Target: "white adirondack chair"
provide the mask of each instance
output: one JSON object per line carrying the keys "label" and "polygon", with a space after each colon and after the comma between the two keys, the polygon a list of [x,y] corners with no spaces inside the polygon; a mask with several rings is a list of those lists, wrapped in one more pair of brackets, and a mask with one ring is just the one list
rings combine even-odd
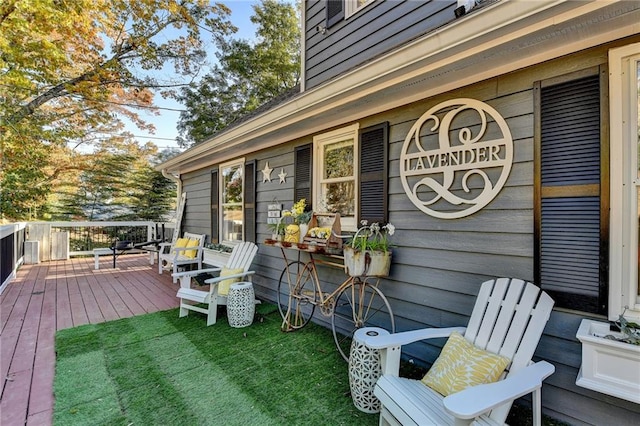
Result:
{"label": "white adirondack chair", "polygon": [[[192,279],[200,274],[209,274],[218,273],[223,269],[220,267],[216,267],[183,272],[173,274],[174,279],[180,280],[180,288],[177,293],[177,297],[180,298],[180,308],[179,317],[187,316],[190,310],[202,313],[207,314],[207,326],[212,325],[216,323],[217,310],[218,305],[227,305],[227,296],[219,294],[218,290],[220,282],[227,279],[238,278],[242,280],[250,280],[255,271],[249,271],[250,266],[257,252],[258,248],[253,242],[242,242],[234,247],[229,259],[225,267],[229,269],[242,269],[243,272],[224,276],[207,279],[205,283],[210,285],[209,291],[205,291],[191,288]],[[196,306],[196,304],[206,304],[207,308]],[[259,303],[258,299],[254,303]]]}
{"label": "white adirondack chair", "polygon": [[[197,239],[199,245],[191,247],[175,247],[176,242],[170,243],[162,243],[159,245],[158,264],[158,271],[161,275],[164,269],[171,267],[173,274],[173,283],[177,282],[175,275],[178,271],[178,267],[189,265],[198,265],[198,269],[202,269],[203,250],[206,237],[206,234],[197,234],[185,232],[183,238],[187,238],[192,240]],[[196,250],[195,257],[187,256],[185,252]]]}
{"label": "white adirondack chair", "polygon": [[[374,393],[382,403],[380,425],[445,425],[450,424],[503,425],[514,400],[532,392],[533,416],[534,425],[541,425],[541,382],[555,371],[555,367],[546,361],[532,362],[532,357],[554,304],[553,300],[536,286],[517,279],[501,278],[483,282],[467,327],[416,330],[375,337],[369,337],[364,341],[370,347],[380,349],[383,369],[383,374],[377,382]],[[421,381],[398,377],[402,345],[430,338],[448,337],[453,331],[458,331],[470,342],[482,349],[505,356],[511,360],[504,379],[494,383],[474,386],[445,397],[425,385]]]}

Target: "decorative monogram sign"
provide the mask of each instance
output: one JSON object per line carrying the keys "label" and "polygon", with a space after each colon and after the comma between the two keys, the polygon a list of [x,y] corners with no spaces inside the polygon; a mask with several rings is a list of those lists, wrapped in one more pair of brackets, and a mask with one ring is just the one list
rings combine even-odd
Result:
{"label": "decorative monogram sign", "polygon": [[513,160],[513,140],[505,120],[494,108],[480,101],[461,97],[441,103],[430,109],[413,125],[404,142],[400,159],[400,174],[404,190],[414,205],[427,214],[441,219],[453,219],[468,216],[480,210],[493,200],[503,187],[509,175]]}

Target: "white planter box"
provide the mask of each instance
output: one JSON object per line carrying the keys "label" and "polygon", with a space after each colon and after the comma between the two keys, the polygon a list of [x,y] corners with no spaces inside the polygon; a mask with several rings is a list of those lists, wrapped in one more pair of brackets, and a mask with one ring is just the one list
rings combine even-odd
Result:
{"label": "white planter box", "polygon": [[576,380],[576,385],[640,404],[640,346],[606,339],[602,336],[609,335],[621,336],[623,334],[610,331],[608,323],[583,319],[576,335],[582,344],[582,364]]}
{"label": "white planter box", "polygon": [[203,263],[208,265],[220,267],[226,265],[230,257],[231,253],[222,252],[210,249],[204,248],[203,251]]}

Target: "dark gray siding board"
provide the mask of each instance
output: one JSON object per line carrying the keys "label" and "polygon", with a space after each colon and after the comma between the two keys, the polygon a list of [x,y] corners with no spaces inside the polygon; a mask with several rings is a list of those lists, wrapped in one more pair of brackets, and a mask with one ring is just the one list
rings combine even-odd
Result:
{"label": "dark gray siding board", "polygon": [[455,19],[454,12],[456,2],[452,0],[445,1],[377,1],[363,9],[356,14],[334,25],[324,34],[317,31],[317,26],[325,27],[324,2],[307,2],[306,19],[306,87],[310,88],[330,79],[404,43],[442,26]]}
{"label": "dark gray siding board", "polygon": [[637,425],[640,408],[635,404],[592,391],[577,387],[574,383],[572,388],[571,383],[575,382],[575,374],[572,369],[568,369],[561,365],[556,364],[556,372],[545,381],[542,394],[543,404],[546,414],[572,425],[619,425],[630,426]]}
{"label": "dark gray siding board", "polygon": [[203,234],[207,234],[207,241],[209,242],[211,238],[211,231],[210,227],[211,217],[210,175],[210,168],[188,173],[182,177],[183,185],[183,189],[187,194],[187,199],[183,221],[183,230],[190,232]]}
{"label": "dark gray siding board", "polygon": [[[382,41],[393,40],[399,31],[397,27],[403,24],[410,26],[416,25],[424,18],[418,9],[426,7],[426,2],[410,2],[406,3],[395,1],[397,2],[387,2],[370,5],[355,15],[342,22],[340,26],[330,29],[324,34],[312,40],[311,44],[307,45],[306,52],[313,60],[308,65],[308,69],[323,61],[321,56],[334,55],[339,55],[343,58],[347,58],[351,55],[359,55],[367,52],[371,46],[365,44],[364,49],[359,49],[365,39]],[[326,43],[326,39],[334,39],[338,36],[349,41],[349,48],[358,51],[353,53],[341,52],[341,47]],[[411,14],[415,18],[410,24],[406,19]],[[374,57],[370,54],[369,58]]]}
{"label": "dark gray siding board", "polygon": [[[436,247],[442,250],[453,250],[472,253],[482,253],[504,255],[504,247],[513,247],[511,254],[521,256],[529,257],[533,255],[533,236],[525,233],[515,234],[502,233],[498,234],[487,232],[483,229],[482,232],[472,231],[453,233],[446,231],[433,230],[426,232],[417,232],[417,229],[412,231],[398,231],[397,238],[402,240],[403,247],[422,247],[427,248]],[[491,244],[486,243],[491,240]]]}

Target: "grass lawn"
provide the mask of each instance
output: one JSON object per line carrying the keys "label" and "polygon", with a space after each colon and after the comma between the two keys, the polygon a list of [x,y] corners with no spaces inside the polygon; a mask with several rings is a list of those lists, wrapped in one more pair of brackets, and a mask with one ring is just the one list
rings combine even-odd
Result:
{"label": "grass lawn", "polygon": [[231,328],[224,317],[215,325],[207,327],[204,316],[193,314],[179,319],[177,309],[115,321],[62,330],[56,334],[56,362],[54,424],[61,425],[215,425],[376,425],[379,416],[360,412],[354,407],[349,395],[348,368],[335,348],[330,330],[311,324],[299,331],[287,334],[280,331],[281,318],[275,305],[259,305],[257,319],[250,327],[238,329]]}
{"label": "grass lawn", "polygon": [[[362,413],[354,407],[349,394],[348,367],[336,350],[330,330],[311,323],[303,329],[290,333],[280,332],[281,318],[274,304],[257,305],[256,321],[249,327],[238,329],[229,327],[225,317],[207,328],[205,316],[191,313],[187,318],[178,318],[177,309],[109,322],[61,330],[56,335],[56,361],[54,424],[67,426],[76,425],[294,425],[378,425],[378,415]],[[507,420],[509,424],[531,424],[530,409],[515,406]],[[404,362],[400,375],[419,379],[426,371]],[[545,417],[543,425],[559,425],[563,424]]]}

